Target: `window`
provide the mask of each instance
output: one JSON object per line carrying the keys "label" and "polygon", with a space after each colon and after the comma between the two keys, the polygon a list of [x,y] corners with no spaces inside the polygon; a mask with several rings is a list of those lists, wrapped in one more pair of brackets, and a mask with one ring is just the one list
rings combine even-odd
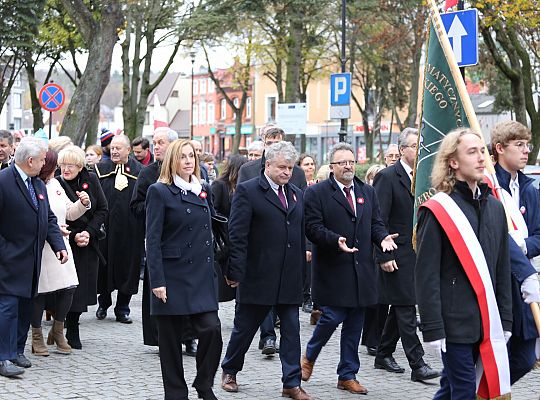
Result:
{"label": "window", "polygon": [[206,102],[201,102],[199,106],[199,124],[201,125],[205,125],[206,123]]}
{"label": "window", "polygon": [[198,80],[193,80],[193,95],[198,95],[199,90],[198,89],[199,85],[198,84]]}
{"label": "window", "polygon": [[13,93],[12,96],[12,104],[14,109],[21,109],[22,107],[22,98],[21,93]]}
{"label": "window", "polygon": [[21,87],[21,79],[20,74],[17,74],[17,75],[14,81],[13,86],[14,87]]}
{"label": "window", "polygon": [[14,118],[14,123],[13,125],[15,130],[20,130],[22,125],[22,121],[21,118]]}
{"label": "window", "polygon": [[[238,108],[239,104],[239,100],[238,98],[234,98],[233,101],[234,106],[237,108]],[[235,120],[237,115],[237,114],[235,111],[234,116]]]}
{"label": "window", "polygon": [[201,79],[200,82],[200,94],[205,94],[206,92],[206,79]]}
{"label": "window", "polygon": [[192,124],[194,125],[198,125],[198,106],[196,105],[194,105],[192,111]]}
{"label": "window", "polygon": [[270,96],[266,98],[266,122],[274,122],[276,119],[276,110],[277,98],[274,96]]}
{"label": "window", "polygon": [[249,96],[246,100],[246,118],[249,119],[251,118],[252,108],[252,98],[250,97]]}
{"label": "window", "polygon": [[214,124],[215,120],[215,107],[213,103],[209,103],[207,106],[207,123],[210,124]]}
{"label": "window", "polygon": [[145,114],[145,120],[144,124],[147,125],[151,124],[150,123],[149,120],[150,122],[150,113],[147,111]]}
{"label": "window", "polygon": [[173,90],[171,94],[171,98],[177,98],[179,97],[179,93],[178,90]]}
{"label": "window", "polygon": [[225,99],[221,99],[220,106],[220,118],[221,120],[225,120],[226,118],[226,101]]}
{"label": "window", "polygon": [[208,83],[207,88],[208,86],[207,92],[210,93],[214,93],[215,87],[215,85],[212,79],[210,78],[208,78]]}

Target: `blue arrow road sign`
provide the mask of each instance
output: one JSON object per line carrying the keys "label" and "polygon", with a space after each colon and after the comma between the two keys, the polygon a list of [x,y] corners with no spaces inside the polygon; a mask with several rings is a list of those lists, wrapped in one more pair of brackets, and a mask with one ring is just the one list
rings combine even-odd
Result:
{"label": "blue arrow road sign", "polygon": [[441,15],[444,26],[451,43],[456,60],[459,67],[469,66],[478,64],[478,13],[477,9],[467,9],[469,10],[446,13]]}
{"label": "blue arrow road sign", "polygon": [[349,105],[351,97],[351,73],[339,73],[335,74],[331,74],[330,81],[331,79],[331,106]]}

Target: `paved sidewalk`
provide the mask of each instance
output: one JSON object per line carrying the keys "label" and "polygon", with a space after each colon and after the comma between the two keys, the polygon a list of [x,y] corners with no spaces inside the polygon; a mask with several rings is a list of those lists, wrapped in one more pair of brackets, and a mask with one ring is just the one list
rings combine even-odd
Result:
{"label": "paved sidewalk", "polygon": [[[0,376],[0,399],[85,399],[100,400],[107,399],[138,400],[163,398],[161,375],[157,349],[142,345],[141,298],[139,294],[131,300],[133,324],[126,325],[115,322],[114,315],[103,321],[95,320],[95,307],[81,317],[81,337],[84,348],[68,356],[51,352],[50,357],[35,357],[30,354],[29,339],[26,354],[34,365],[20,378],[8,379]],[[369,390],[367,397],[350,394],[336,389],[336,369],[339,352],[339,329],[324,349],[316,363],[312,379],[303,387],[318,400],[339,399],[356,399],[415,400],[432,399],[438,387],[438,379],[428,384],[410,382],[410,369],[403,374],[393,374],[373,369],[373,358],[367,355],[364,348],[359,349],[362,366],[358,378]],[[215,392],[219,399],[281,399],[281,367],[278,356],[265,358],[257,348],[257,337],[246,356],[245,370],[236,375],[241,389],[237,394],[226,393],[219,387],[220,369],[216,377]],[[525,400],[538,400],[540,396],[540,370],[530,373],[513,387],[512,399]],[[224,352],[231,332],[234,310],[233,303],[223,304],[220,313],[224,342]],[[308,314],[301,313],[302,343],[304,347],[310,337],[313,329],[309,324]],[[192,382],[195,375],[195,358],[185,357],[186,381]],[[441,369],[441,362],[431,354],[426,354],[426,360],[432,367]],[[394,356],[400,365],[407,368],[407,362],[400,347]],[[190,394],[192,400],[198,397],[193,389]],[[45,334],[50,328],[50,324],[44,323]]]}

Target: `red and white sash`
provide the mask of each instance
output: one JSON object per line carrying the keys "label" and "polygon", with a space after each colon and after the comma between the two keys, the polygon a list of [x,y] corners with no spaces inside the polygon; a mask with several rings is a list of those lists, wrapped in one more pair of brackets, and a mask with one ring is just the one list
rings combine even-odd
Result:
{"label": "red and white sash", "polygon": [[475,292],[480,310],[483,332],[483,336],[480,346],[480,356],[476,364],[477,380],[477,393],[479,397],[486,399],[494,399],[506,395],[511,391],[508,355],[503,330],[496,299],[484,253],[478,240],[467,218],[453,199],[445,193],[439,192],[421,206],[430,209],[444,230]]}

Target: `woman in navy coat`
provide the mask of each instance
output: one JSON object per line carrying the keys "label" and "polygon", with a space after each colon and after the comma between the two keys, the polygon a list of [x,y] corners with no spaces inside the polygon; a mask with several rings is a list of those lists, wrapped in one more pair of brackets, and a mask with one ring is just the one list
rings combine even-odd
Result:
{"label": "woman in navy coat", "polygon": [[146,246],[150,283],[154,295],[151,300],[151,315],[156,317],[159,335],[159,351],[165,395],[165,399],[188,399],[188,390],[184,377],[180,337],[184,331],[183,316],[189,316],[199,342],[196,359],[197,375],[193,384],[201,399],[216,399],[212,387],[222,348],[221,326],[218,314],[217,281],[214,269],[211,217],[213,209],[209,187],[199,181],[199,162],[193,147],[188,140],[175,140],[167,150],[158,182],[150,186],[146,200]]}

